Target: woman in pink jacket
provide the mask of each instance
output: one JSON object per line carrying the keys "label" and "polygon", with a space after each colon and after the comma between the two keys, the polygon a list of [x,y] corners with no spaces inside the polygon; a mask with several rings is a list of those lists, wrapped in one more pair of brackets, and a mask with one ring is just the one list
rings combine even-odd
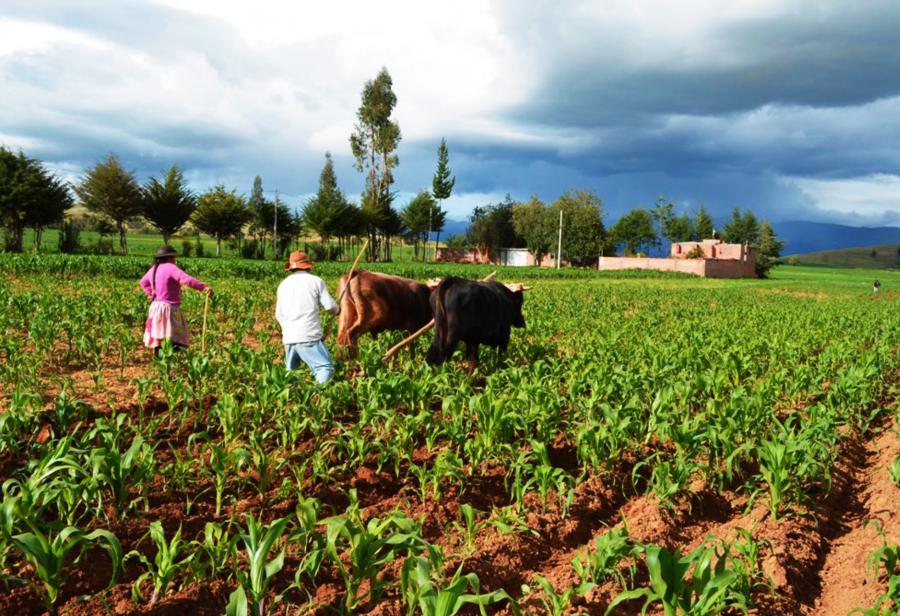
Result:
{"label": "woman in pink jacket", "polygon": [[181,297],[181,286],[185,285],[211,295],[212,289],[202,282],[188,275],[175,265],[176,250],[167,244],[157,251],[154,265],[139,281],[144,292],[152,301],[145,327],[144,338],[144,345],[155,350],[156,354],[164,339],[169,339],[176,349],[188,347],[190,342],[190,335],[187,323],[180,309]]}

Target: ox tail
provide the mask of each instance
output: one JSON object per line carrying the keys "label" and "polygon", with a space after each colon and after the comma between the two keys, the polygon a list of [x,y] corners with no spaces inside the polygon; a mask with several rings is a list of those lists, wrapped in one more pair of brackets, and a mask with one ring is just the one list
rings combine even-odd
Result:
{"label": "ox tail", "polygon": [[358,287],[358,283],[352,284],[357,277],[358,272],[354,271],[351,278],[346,275],[340,277],[338,292],[340,300],[340,308],[337,341],[339,345],[346,346],[350,346],[352,343],[349,332],[358,319],[357,302],[355,297],[357,289],[353,287]]}

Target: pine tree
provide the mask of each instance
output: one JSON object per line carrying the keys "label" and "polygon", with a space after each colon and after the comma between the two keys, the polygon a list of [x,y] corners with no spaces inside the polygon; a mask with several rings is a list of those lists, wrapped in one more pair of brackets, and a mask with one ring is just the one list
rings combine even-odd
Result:
{"label": "pine tree", "polygon": [[6,249],[20,253],[23,249],[23,232],[25,227],[32,227],[35,232],[34,248],[36,252],[40,250],[42,232],[45,226],[61,221],[66,211],[73,203],[67,184],[45,169],[39,160],[27,156],[21,151],[17,154],[0,145],[0,218],[6,230]]}
{"label": "pine tree", "polygon": [[338,187],[331,154],[326,152],[324,165],[320,174],[318,191],[305,205],[302,214],[302,218],[306,227],[318,234],[323,245],[328,241],[329,237],[340,232],[340,222],[348,208],[345,197]]}
{"label": "pine tree", "polygon": [[216,238],[216,255],[221,256],[221,241],[239,234],[244,225],[251,219],[252,213],[242,196],[237,195],[235,190],[228,191],[220,184],[198,197],[198,205],[193,217],[194,225],[200,230]]}
{"label": "pine tree", "polygon": [[701,241],[705,239],[712,239],[714,232],[714,222],[703,205],[701,205],[697,213],[694,224],[694,231],[693,236],[696,241]]}
{"label": "pine tree", "polygon": [[89,210],[107,217],[113,221],[118,232],[121,253],[127,254],[126,228],[126,220],[143,213],[144,208],[142,191],[132,171],[125,170],[115,155],[111,154],[103,161],[99,162],[87,172],[81,183],[75,187],[75,192],[82,204]]}
{"label": "pine tree", "polygon": [[773,228],[768,222],[763,221],[759,226],[759,231],[758,250],[756,264],[756,271],[758,276],[762,278],[767,277],[769,269],[778,263],[783,246],[783,242],[779,241]]}
{"label": "pine tree", "polygon": [[739,207],[735,207],[732,212],[731,218],[725,225],[723,231],[723,237],[726,242],[731,243],[736,243],[753,245],[757,245],[759,241],[760,227],[755,215],[749,209],[743,215]]}
{"label": "pine tree", "polygon": [[249,226],[249,232],[256,241],[256,253],[255,258],[265,258],[267,239],[273,227],[275,214],[275,204],[265,198],[261,176],[255,175],[250,197],[246,203],[250,213]]}
{"label": "pine tree", "polygon": [[169,244],[170,237],[179,231],[190,218],[197,206],[196,196],[187,188],[183,175],[177,165],[173,164],[166,174],[162,182],[154,177],[150,178],[144,188],[144,216],[162,233],[164,244]]}
{"label": "pine tree", "polygon": [[432,193],[437,202],[437,206],[431,214],[428,233],[429,237],[432,232],[436,232],[435,247],[436,251],[443,225],[447,214],[441,209],[442,201],[450,197],[455,183],[455,177],[451,175],[451,171],[449,167],[449,156],[446,141],[443,137],[438,149],[438,162],[432,185]]}

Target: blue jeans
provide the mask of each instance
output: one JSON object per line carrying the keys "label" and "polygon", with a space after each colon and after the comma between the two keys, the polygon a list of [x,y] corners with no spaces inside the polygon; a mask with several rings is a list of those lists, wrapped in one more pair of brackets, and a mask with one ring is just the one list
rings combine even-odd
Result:
{"label": "blue jeans", "polygon": [[333,365],[327,349],[322,340],[312,342],[285,344],[285,362],[288,370],[295,370],[299,365],[301,360],[311,369],[316,380],[320,384],[326,384],[331,378],[334,371]]}

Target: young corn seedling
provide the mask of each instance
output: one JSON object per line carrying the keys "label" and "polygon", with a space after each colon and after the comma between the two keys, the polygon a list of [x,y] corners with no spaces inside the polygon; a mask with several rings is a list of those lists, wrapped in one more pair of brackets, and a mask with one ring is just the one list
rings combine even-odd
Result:
{"label": "young corn seedling", "polygon": [[478,577],[474,573],[462,574],[461,566],[448,581],[442,583],[432,570],[432,560],[422,556],[411,556],[404,561],[401,573],[401,589],[407,616],[419,614],[423,616],[455,616],[467,605],[477,606],[481,615],[486,616],[485,606],[505,600],[510,600],[514,615],[519,615],[518,607],[505,591],[500,590],[489,593],[479,593],[480,585]]}
{"label": "young corn seedling", "polygon": [[3,484],[3,493],[8,498],[14,497],[19,501],[17,507],[37,518],[48,509],[53,509],[53,517],[64,520],[71,526],[83,515],[86,508],[99,496],[88,480],[89,473],[81,464],[79,459],[84,452],[73,448],[73,437],[65,437],[60,440],[55,448],[49,451],[41,458],[29,463],[30,474],[23,480],[15,478],[9,479]]}
{"label": "young corn seedling", "polygon": [[48,612],[53,616],[57,614],[57,602],[61,590],[66,581],[65,568],[67,559],[77,562],[85,551],[94,544],[104,548],[112,561],[113,571],[109,584],[110,587],[118,578],[123,559],[121,547],[116,537],[108,531],[100,529],[87,533],[74,526],[63,526],[45,531],[29,518],[24,516],[23,520],[31,531],[10,536],[11,544],[33,568],[34,575],[40,583],[28,582],[41,598]]}
{"label": "young corn seedling", "polygon": [[185,554],[185,549],[191,547],[181,540],[181,530],[180,526],[170,541],[167,540],[161,522],[155,521],[150,524],[149,536],[157,551],[152,562],[143,554],[135,550],[128,553],[124,559],[137,558],[147,570],[140,575],[132,585],[132,597],[135,602],[143,602],[144,598],[141,591],[141,587],[145,582],[150,581],[152,585],[152,591],[149,601],[150,606],[155,606],[159,599],[164,597],[174,577],[189,567],[196,556],[195,552]]}
{"label": "young corn seedling", "polygon": [[[113,439],[108,439],[102,445],[91,450],[89,457],[91,468],[91,482],[100,489],[105,488],[111,492],[114,511],[120,519],[139,502],[146,501],[146,483],[155,471],[155,462],[152,448],[145,444],[140,436],[134,438],[128,449],[122,454]],[[140,496],[130,499],[130,488],[139,490]]]}
{"label": "young corn seedling", "polygon": [[[421,531],[415,523],[404,515],[396,513],[383,519],[373,518],[364,523],[355,507],[351,506],[347,514],[326,519],[326,555],[339,572],[345,583],[346,596],[342,607],[345,613],[355,613],[359,607],[369,601],[376,601],[381,597],[386,585],[383,577],[379,577],[385,566],[399,554],[416,550],[428,549],[428,545],[421,537]],[[361,585],[367,580],[369,584],[368,592],[360,596]],[[346,553],[348,565],[342,557],[342,553]]]}
{"label": "young corn seedling", "polygon": [[[640,598],[646,599],[642,611],[646,612],[650,605],[657,602],[661,603],[665,616],[704,616],[718,614],[727,609],[737,609],[747,614],[749,597],[741,591],[749,586],[749,581],[741,579],[741,573],[728,566],[727,547],[720,552],[713,546],[705,544],[684,557],[677,548],[673,553],[659,546],[651,545],[642,547],[649,576],[649,586],[622,592],[614,598],[607,609],[606,614],[611,613],[618,604]],[[684,578],[690,569],[691,573],[689,580]]]}
{"label": "young corn seedling", "polygon": [[300,589],[304,588],[302,580],[304,576],[313,584],[326,554],[326,537],[318,531],[320,502],[316,499],[311,497],[299,497],[296,509],[297,528],[290,536],[288,540],[292,545],[298,545],[304,556],[295,574],[294,587]]}
{"label": "young corn seedling", "polygon": [[486,520],[478,521],[478,515],[484,512],[478,510],[467,503],[460,504],[460,517],[463,523],[454,522],[454,526],[463,540],[464,553],[467,555],[473,553],[475,546],[475,540],[478,534],[489,522]]}
{"label": "young corn seedling", "polygon": [[266,444],[275,440],[274,431],[270,429],[263,431],[258,431],[251,435],[249,454],[249,467],[256,471],[257,477],[256,488],[259,495],[263,497],[268,490],[279,469],[285,464],[286,460],[266,450]]}
{"label": "young corn seedling", "polygon": [[[569,610],[572,599],[578,594],[578,589],[574,586],[570,586],[560,593],[556,592],[551,582],[539,574],[535,574],[534,581],[541,589],[540,599],[546,613],[550,616],[562,616],[569,613]],[[528,585],[522,585],[523,594],[529,594],[534,590]]]}
{"label": "young corn seedling", "polygon": [[870,608],[855,608],[850,614],[860,614],[864,616],[894,616],[900,613],[900,545],[888,544],[879,522],[872,520],[882,538],[882,547],[871,554],[867,560],[867,572],[870,578],[876,580],[887,580],[888,589],[876,598],[874,605]]}
{"label": "young corn seedling", "polygon": [[496,527],[498,532],[502,535],[517,534],[527,532],[539,537],[539,533],[536,530],[529,527],[521,510],[514,505],[503,507],[493,507],[491,516],[488,520],[488,523]]}
{"label": "young corn seedling", "polygon": [[[589,584],[598,585],[611,578],[616,580],[620,586],[626,586],[626,578],[618,568],[621,562],[634,556],[636,546],[629,536],[627,526],[611,529],[596,538],[593,549],[580,552],[573,558],[572,566],[579,578],[582,587],[587,588]],[[628,565],[629,580],[633,580],[635,571],[633,563]]]}
{"label": "young corn seedling", "polygon": [[[272,579],[283,568],[285,552],[284,547],[278,548],[289,518],[280,518],[265,527],[251,515],[246,518],[246,532],[239,535],[245,547],[247,570],[235,567],[235,573],[239,584],[237,588],[230,596],[226,611],[227,616],[266,616],[265,602]],[[270,559],[271,550],[278,550],[276,554]]]}
{"label": "young corn seedling", "polygon": [[228,485],[240,471],[249,458],[249,454],[243,448],[237,448],[229,450],[224,445],[210,442],[207,446],[207,460],[208,468],[212,472],[213,484],[215,492],[215,514],[218,518],[221,513],[225,491]]}
{"label": "young corn seedling", "polygon": [[533,469],[533,481],[527,482],[535,486],[543,504],[545,511],[549,501],[551,493],[556,493],[558,507],[565,517],[572,502],[574,495],[575,478],[561,469],[552,465],[546,443],[535,440],[530,441],[537,463]]}

